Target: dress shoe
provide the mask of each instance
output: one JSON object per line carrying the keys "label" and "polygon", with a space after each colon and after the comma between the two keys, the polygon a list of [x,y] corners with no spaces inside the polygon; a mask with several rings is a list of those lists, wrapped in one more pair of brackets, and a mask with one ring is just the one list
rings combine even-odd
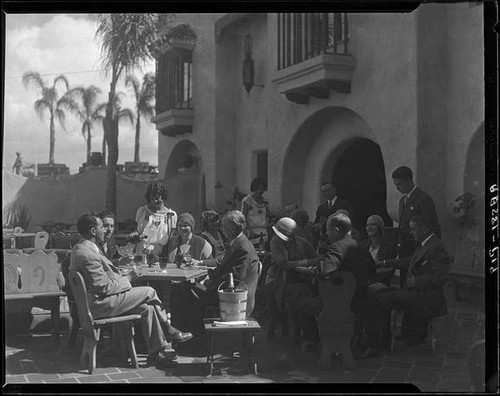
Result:
{"label": "dress shoe", "polygon": [[380,355],[380,351],[378,349],[369,347],[361,356],[361,358],[366,358],[377,357]]}
{"label": "dress shoe", "polygon": [[156,354],[149,355],[147,359],[147,366],[153,366],[159,369],[164,369],[167,367],[171,367],[173,363],[177,361],[178,357],[175,351],[161,351]]}
{"label": "dress shoe", "polygon": [[181,343],[189,340],[193,338],[193,337],[192,333],[188,332],[182,332],[177,330],[174,333],[168,334],[166,336],[167,341],[172,342],[176,342]]}

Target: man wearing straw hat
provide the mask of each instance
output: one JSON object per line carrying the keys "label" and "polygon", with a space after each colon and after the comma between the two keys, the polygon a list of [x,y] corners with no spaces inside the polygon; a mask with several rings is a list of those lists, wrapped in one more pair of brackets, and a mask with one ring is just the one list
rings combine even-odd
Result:
{"label": "man wearing straw hat", "polygon": [[316,320],[308,307],[301,302],[312,299],[311,278],[306,274],[302,274],[296,271],[296,268],[301,267],[317,266],[320,260],[311,244],[306,239],[294,235],[297,225],[293,219],[287,217],[283,217],[272,227],[275,234],[271,241],[271,253],[272,259],[276,266],[276,277],[275,296],[278,307],[285,303],[290,306],[291,310],[296,312],[299,324],[303,331],[303,339],[302,350],[307,351],[315,350],[318,338]]}

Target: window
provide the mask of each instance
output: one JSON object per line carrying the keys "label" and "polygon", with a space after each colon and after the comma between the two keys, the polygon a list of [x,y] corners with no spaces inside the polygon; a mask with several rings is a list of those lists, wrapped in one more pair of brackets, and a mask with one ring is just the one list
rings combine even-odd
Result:
{"label": "window", "polygon": [[348,24],[348,14],[344,13],[280,13],[278,16],[278,45],[277,64],[279,70],[304,61],[310,58],[323,54],[348,55],[348,41],[349,37]]}
{"label": "window", "polygon": [[156,113],[159,114],[168,110],[175,109],[192,109],[192,50],[184,48],[174,48],[159,57],[157,61],[156,69],[158,74],[156,88]]}

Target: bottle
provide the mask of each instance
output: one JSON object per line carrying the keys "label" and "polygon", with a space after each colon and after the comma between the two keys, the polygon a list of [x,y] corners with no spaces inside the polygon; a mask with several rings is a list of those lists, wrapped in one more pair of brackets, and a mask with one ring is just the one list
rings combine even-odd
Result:
{"label": "bottle", "polygon": [[228,275],[228,286],[226,290],[224,291],[227,292],[231,293],[235,292],[235,289],[233,277],[233,273],[231,271]]}
{"label": "bottle", "polygon": [[260,233],[259,244],[259,251],[262,252],[266,249],[265,248],[264,236],[262,232]]}

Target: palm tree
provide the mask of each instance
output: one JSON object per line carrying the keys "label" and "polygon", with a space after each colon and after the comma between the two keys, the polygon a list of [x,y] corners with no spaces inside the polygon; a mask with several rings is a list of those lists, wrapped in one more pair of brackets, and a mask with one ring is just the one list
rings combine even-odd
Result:
{"label": "palm tree", "polygon": [[103,69],[111,75],[111,79],[105,118],[103,123],[108,149],[108,169],[107,176],[106,209],[116,213],[116,175],[119,152],[118,145],[118,114],[112,103],[115,96],[117,84],[123,72],[128,73],[139,67],[151,58],[156,47],[157,39],[166,29],[166,22],[162,15],[153,13],[143,13],[137,14],[117,13],[113,14],[97,14],[92,17],[97,23],[96,39],[100,41],[102,62]]}
{"label": "palm tree", "polygon": [[[117,115],[119,121],[123,120],[127,120],[133,125],[134,120],[135,116],[133,110],[126,108],[122,108],[122,99],[124,98],[125,94],[121,92],[117,92],[114,99],[113,103],[114,109]],[[106,151],[106,137],[104,132],[102,143],[102,152],[104,163],[105,165]],[[107,106],[107,103],[102,103],[99,107],[105,110]]]}
{"label": "palm tree", "polygon": [[61,84],[65,87],[65,93],[68,89],[69,85],[67,78],[63,75],[59,75],[54,79],[52,87],[49,87],[45,81],[43,80],[38,72],[29,71],[24,73],[22,78],[23,84],[27,88],[31,84],[41,92],[41,98],[37,99],[34,104],[34,109],[41,119],[47,110],[49,112],[50,124],[49,129],[50,133],[49,148],[49,165],[54,165],[55,133],[55,119],[58,119],[60,125],[65,129],[65,114],[63,110],[63,106],[67,105],[68,99],[66,96],[60,95],[57,86]]}
{"label": "palm tree", "polygon": [[70,99],[67,101],[69,110],[73,112],[82,123],[82,134],[87,142],[87,164],[90,164],[91,143],[92,137],[92,130],[95,123],[104,120],[104,106],[97,103],[98,96],[102,93],[101,89],[93,85],[86,88],[81,86],[71,89],[66,96]]}
{"label": "palm tree", "polygon": [[136,131],[135,138],[134,161],[136,163],[140,162],[139,150],[140,146],[140,127],[141,129],[140,120],[141,116],[144,116],[144,118],[149,119],[154,115],[155,111],[154,107],[155,91],[155,77],[154,73],[150,72],[144,75],[142,85],[136,77],[130,74],[126,76],[125,85],[128,86],[132,86],[133,91],[136,104]]}

